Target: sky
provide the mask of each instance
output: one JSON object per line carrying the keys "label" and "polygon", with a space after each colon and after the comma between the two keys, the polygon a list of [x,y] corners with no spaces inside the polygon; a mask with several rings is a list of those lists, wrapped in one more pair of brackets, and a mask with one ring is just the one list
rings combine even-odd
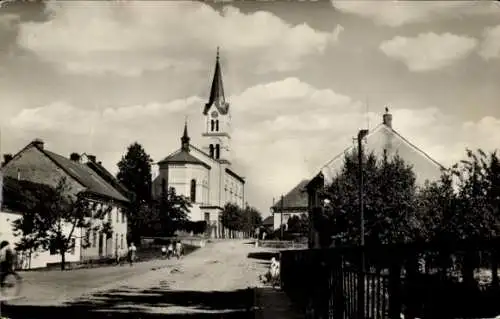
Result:
{"label": "sky", "polygon": [[233,111],[232,154],[235,170],[247,179],[246,192],[248,202],[267,216],[273,199],[287,192],[303,179],[314,176],[326,162],[349,146],[360,128],[372,128],[380,123],[385,106],[389,106],[396,130],[446,167],[465,157],[465,147],[492,151],[500,146],[500,4],[492,2],[356,1],[248,1],[200,2],[178,1],[58,1],[45,4],[5,2],[0,10],[0,104],[1,147],[3,153],[15,153],[35,138],[43,139],[48,149],[64,155],[74,152],[95,154],[112,173],[117,172],[116,164],[132,142],[140,142],[156,163],[179,148],[184,122],[187,115],[192,145],[203,145],[201,134],[204,128],[202,110],[207,101],[214,68],[216,49],[219,45],[226,96]]}

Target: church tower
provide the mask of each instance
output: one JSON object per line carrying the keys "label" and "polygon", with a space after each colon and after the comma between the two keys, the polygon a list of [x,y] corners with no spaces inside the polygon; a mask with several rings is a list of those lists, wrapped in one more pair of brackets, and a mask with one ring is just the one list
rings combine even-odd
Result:
{"label": "church tower", "polygon": [[219,47],[217,50],[215,68],[209,99],[203,110],[203,114],[205,117],[206,126],[205,131],[202,135],[205,141],[202,149],[214,159],[226,164],[230,164],[231,159],[230,152],[230,141],[231,119],[229,103],[226,102],[224,92],[222,74],[219,59]]}

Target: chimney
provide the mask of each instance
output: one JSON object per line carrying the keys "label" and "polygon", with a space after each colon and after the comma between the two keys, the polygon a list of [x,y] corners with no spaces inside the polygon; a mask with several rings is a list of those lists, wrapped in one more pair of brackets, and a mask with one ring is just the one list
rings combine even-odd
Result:
{"label": "chimney", "polygon": [[13,155],[11,154],[5,154],[3,155],[4,159],[3,164],[1,165],[5,165],[13,159]]}
{"label": "chimney", "polygon": [[91,162],[96,163],[96,156],[94,155],[87,155],[87,157]]}
{"label": "chimney", "polygon": [[71,153],[70,156],[70,160],[77,162],[80,160],[80,155],[77,153]]}
{"label": "chimney", "polygon": [[37,138],[32,141],[32,143],[33,145],[43,150],[44,148],[44,141],[41,139]]}
{"label": "chimney", "polygon": [[390,128],[392,128],[392,114],[389,113],[389,110],[387,106],[385,109],[385,114],[383,116],[383,124],[389,127]]}

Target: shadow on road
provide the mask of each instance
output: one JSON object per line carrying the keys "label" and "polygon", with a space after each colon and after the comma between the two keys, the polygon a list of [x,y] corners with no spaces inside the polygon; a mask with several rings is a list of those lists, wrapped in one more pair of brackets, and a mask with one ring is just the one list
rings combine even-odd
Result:
{"label": "shadow on road", "polygon": [[254,252],[248,254],[247,257],[248,258],[263,260],[270,261],[272,257],[279,258],[279,253],[277,252]]}
{"label": "shadow on road", "polygon": [[[105,318],[139,318],[143,319],[158,318],[216,318],[253,318],[254,294],[253,288],[227,292],[211,291],[206,292],[196,291],[175,291],[159,288],[144,290],[126,288],[111,290],[101,293],[96,293],[89,297],[67,303],[62,306],[3,305],[1,315],[8,318],[30,318],[34,319],[43,318],[69,318],[73,319],[86,318],[98,319]],[[171,311],[178,307],[183,309]],[[167,312],[176,312],[171,315]]]}

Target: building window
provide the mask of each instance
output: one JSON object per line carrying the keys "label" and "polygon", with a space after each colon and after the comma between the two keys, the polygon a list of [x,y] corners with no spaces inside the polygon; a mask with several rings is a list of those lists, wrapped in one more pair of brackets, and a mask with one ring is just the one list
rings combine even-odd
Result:
{"label": "building window", "polygon": [[97,243],[97,234],[96,230],[93,230],[92,237],[92,247],[95,248]]}
{"label": "building window", "polygon": [[120,219],[120,214],[118,210],[116,210],[116,223],[119,223]]}
{"label": "building window", "polygon": [[125,221],[124,215],[125,215],[123,212],[122,210],[120,214],[121,214],[121,223],[124,223]]}
{"label": "building window", "polygon": [[215,121],[213,120],[211,120],[211,131],[214,131],[214,127]]}
{"label": "building window", "polygon": [[75,238],[71,238],[71,247],[70,245],[71,249],[70,252],[73,256],[75,254],[75,250],[76,242]]}
{"label": "building window", "polygon": [[107,219],[110,224],[112,220],[112,218],[111,211],[110,210],[107,214]]}
{"label": "building window", "polygon": [[120,236],[120,248],[123,249],[124,247],[124,236],[122,233]]}
{"label": "building window", "polygon": [[204,215],[204,219],[207,224],[208,225],[210,221],[210,214],[209,212],[205,212]]}
{"label": "building window", "polygon": [[210,157],[213,158],[214,156],[214,148],[213,144],[211,144],[209,145]]}
{"label": "building window", "polygon": [[190,196],[191,202],[196,202],[196,180],[194,179],[192,179],[191,182],[190,192]]}
{"label": "building window", "polygon": [[217,144],[215,146],[215,158],[218,159],[220,158],[220,146],[221,145]]}
{"label": "building window", "polygon": [[215,130],[218,131],[219,131],[219,120],[215,120]]}

